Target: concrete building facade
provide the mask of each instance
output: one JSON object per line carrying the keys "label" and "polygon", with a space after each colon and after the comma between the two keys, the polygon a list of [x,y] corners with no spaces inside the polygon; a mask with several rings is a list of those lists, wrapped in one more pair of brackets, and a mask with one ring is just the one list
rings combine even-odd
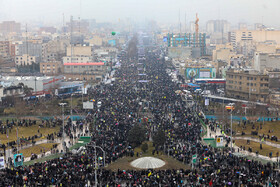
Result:
{"label": "concrete building facade", "polygon": [[267,100],[269,93],[269,76],[267,75],[261,74],[255,71],[248,71],[231,69],[226,72],[226,96],[238,99],[248,100],[255,101],[260,101],[264,102]]}
{"label": "concrete building facade", "polygon": [[20,33],[21,31],[21,24],[14,21],[5,21],[1,23],[0,24],[0,32],[4,34],[13,33]]}
{"label": "concrete building facade", "polygon": [[271,70],[280,69],[280,54],[276,54],[262,53],[256,52],[254,56],[254,69],[258,71],[263,72],[265,70]]}
{"label": "concrete building facade", "polygon": [[93,56],[93,48],[90,46],[84,46],[79,45],[75,46],[71,46],[73,47],[69,46],[67,47],[67,51],[66,55],[69,56]]}
{"label": "concrete building facade", "polygon": [[61,62],[59,61],[50,61],[46,62],[41,62],[40,65],[40,73],[44,74],[45,75],[51,76],[55,75],[59,75],[59,74],[63,73],[63,66]]}
{"label": "concrete building facade", "polygon": [[35,56],[31,56],[26,54],[21,55],[23,56],[16,56],[15,59],[15,63],[17,66],[21,66],[22,64],[22,66],[31,65],[34,63],[36,63],[36,58]]}

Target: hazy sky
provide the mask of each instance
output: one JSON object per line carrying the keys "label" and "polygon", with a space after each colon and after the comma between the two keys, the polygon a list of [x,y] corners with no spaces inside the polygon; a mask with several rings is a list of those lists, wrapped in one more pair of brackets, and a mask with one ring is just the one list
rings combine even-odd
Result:
{"label": "hazy sky", "polygon": [[32,21],[43,22],[46,24],[56,23],[57,24],[62,23],[62,15],[64,12],[65,20],[69,20],[70,15],[74,15],[74,19],[79,17],[81,11],[81,18],[86,19],[95,18],[98,22],[103,21],[109,21],[116,22],[120,19],[130,18],[136,21],[142,21],[146,19],[153,19],[160,22],[165,22],[174,23],[178,22],[180,9],[181,15],[181,22],[184,22],[186,11],[187,22],[195,20],[196,11],[199,15],[201,23],[205,23],[207,20],[214,19],[225,19],[229,21],[233,24],[237,24],[239,22],[245,22],[249,23],[262,22],[266,25],[271,26],[280,27],[280,0],[0,0],[0,20],[15,20],[23,23]]}

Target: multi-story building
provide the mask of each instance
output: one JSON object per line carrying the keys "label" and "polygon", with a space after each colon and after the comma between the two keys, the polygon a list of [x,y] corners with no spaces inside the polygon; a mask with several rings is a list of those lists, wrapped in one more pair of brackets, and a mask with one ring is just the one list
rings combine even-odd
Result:
{"label": "multi-story building", "polygon": [[39,33],[42,34],[43,32],[47,33],[51,33],[52,34],[56,33],[57,29],[56,31],[56,28],[52,27],[42,27],[39,29]]}
{"label": "multi-story building", "polygon": [[63,66],[61,62],[59,61],[50,61],[46,62],[41,62],[40,65],[40,73],[44,74],[45,75],[51,76],[54,75],[58,75],[62,73],[63,71]]}
{"label": "multi-story building", "polygon": [[25,95],[24,92],[23,86],[19,85],[17,86],[12,86],[6,87],[0,86],[0,101],[2,101],[5,97],[10,96],[19,97],[23,97]]}
{"label": "multi-story building", "polygon": [[90,46],[74,45],[76,46],[68,46],[67,49],[67,54],[65,55],[70,56],[93,56],[93,48]]}
{"label": "multi-story building", "polygon": [[218,32],[221,33],[228,33],[230,30],[230,23],[228,21],[224,20],[211,20],[206,23],[206,27],[207,33],[211,34],[212,33]]}
{"label": "multi-story building", "polygon": [[13,33],[20,33],[21,31],[21,24],[14,21],[5,21],[1,23],[0,24],[0,32],[4,34]]}
{"label": "multi-story building", "polygon": [[106,74],[107,70],[107,66],[102,62],[93,62],[91,63],[65,63],[64,66],[64,74],[67,80],[86,80],[97,81],[101,80],[104,75]]}
{"label": "multi-story building", "polygon": [[271,70],[280,69],[280,54],[274,54],[264,53],[260,53],[256,52],[254,56],[254,69],[258,71],[263,72],[265,70]]}
{"label": "multi-story building", "polygon": [[70,63],[85,63],[92,62],[92,57],[84,56],[71,56],[73,57],[69,56],[65,56],[67,57],[63,57],[63,64]]}
{"label": "multi-story building", "polygon": [[257,43],[259,42],[274,41],[278,44],[280,44],[280,31],[278,30],[237,30],[229,33],[231,34],[229,34],[230,41],[234,47],[235,48],[237,44],[243,41],[252,41]]}
{"label": "multi-story building", "polygon": [[15,59],[15,63],[17,66],[21,66],[22,64],[22,66],[31,65],[34,63],[36,63],[36,58],[37,57],[26,54],[24,54],[20,56],[16,56]]}
{"label": "multi-story building", "polygon": [[[181,34],[170,34],[168,33],[167,37],[167,41],[168,47],[190,47],[193,49],[192,52],[193,54],[196,53],[197,49],[198,49],[201,56],[206,54],[206,34],[204,33],[198,33],[198,37],[194,32],[193,34],[189,33]],[[195,54],[194,56],[196,56]]]}
{"label": "multi-story building", "polygon": [[62,59],[65,55],[66,57],[66,49],[69,44],[70,44],[69,40],[53,40],[42,44],[42,62],[53,61],[62,61]]}
{"label": "multi-story building", "polygon": [[266,101],[269,94],[269,76],[264,74],[262,74],[253,70],[243,70],[231,69],[226,72],[226,93],[227,97],[232,97],[238,99],[250,100],[255,101],[260,101],[264,102]]}
{"label": "multi-story building", "polygon": [[42,60],[42,43],[36,42],[24,42],[21,44],[19,44],[18,53],[20,56],[26,54],[30,55],[31,56],[35,56],[37,61],[37,62],[41,62]]}
{"label": "multi-story building", "polygon": [[71,17],[70,22],[68,22],[66,23],[67,27],[63,30],[70,32],[73,31],[71,32],[82,33],[88,33],[89,31],[89,22],[86,20],[73,20],[73,17]]}
{"label": "multi-story building", "polygon": [[0,41],[0,57],[4,60],[8,60],[6,59],[10,58],[10,42],[8,41]]}

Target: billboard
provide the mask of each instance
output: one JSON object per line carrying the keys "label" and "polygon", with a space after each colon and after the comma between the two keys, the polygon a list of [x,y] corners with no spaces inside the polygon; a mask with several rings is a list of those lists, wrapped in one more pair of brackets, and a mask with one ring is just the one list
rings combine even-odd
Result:
{"label": "billboard", "polygon": [[23,157],[22,153],[18,154],[14,154],[14,167],[22,166],[23,164]]}
{"label": "billboard", "polygon": [[116,46],[116,40],[108,40],[108,44],[112,46]]}
{"label": "billboard", "polygon": [[216,78],[216,69],[214,68],[186,68],[186,78],[189,79],[195,79],[202,78],[207,79]]}
{"label": "billboard", "polygon": [[92,102],[86,101],[88,102],[83,102],[83,109],[93,109],[93,102]]}

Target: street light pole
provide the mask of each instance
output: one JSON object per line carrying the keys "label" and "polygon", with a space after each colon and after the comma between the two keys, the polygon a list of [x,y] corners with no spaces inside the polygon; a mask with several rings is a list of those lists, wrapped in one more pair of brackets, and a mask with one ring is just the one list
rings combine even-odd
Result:
{"label": "street light pole", "polygon": [[97,158],[96,149],[96,143],[94,143],[95,159],[95,166],[94,164],[95,168],[95,187],[97,187],[98,183],[98,182],[97,179],[98,181],[97,176],[97,160],[96,156]]}
{"label": "street light pole", "polygon": [[71,114],[70,114],[72,118],[72,92],[71,94],[71,112],[70,110]]}
{"label": "street light pole", "polygon": [[63,148],[63,152],[65,152],[65,148],[64,144],[65,138],[65,134],[64,130],[65,132],[64,125],[64,105],[68,104],[66,103],[59,103],[60,106],[62,106],[62,117],[63,123],[62,121],[63,125],[62,123],[63,127],[63,135],[62,133],[63,140],[62,144]]}
{"label": "street light pole", "polygon": [[231,110],[231,152],[233,153],[232,138],[233,140],[232,129],[232,107]]}
{"label": "street light pole", "polygon": [[94,158],[95,162],[94,160],[95,164],[94,162],[95,176],[95,187],[99,186],[98,185],[97,172],[97,157],[96,148],[99,148],[103,153],[103,163],[104,167],[106,166],[106,162],[105,157],[106,157],[106,153],[103,148],[99,147],[101,146],[96,146],[96,144],[94,141],[94,145],[87,145],[90,146],[94,147]]}

